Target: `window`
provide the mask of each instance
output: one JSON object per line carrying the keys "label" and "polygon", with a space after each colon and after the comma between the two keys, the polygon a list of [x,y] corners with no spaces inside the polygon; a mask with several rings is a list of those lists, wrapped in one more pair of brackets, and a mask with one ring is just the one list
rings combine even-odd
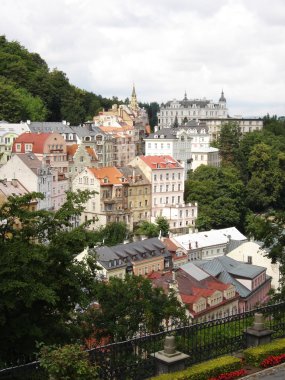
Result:
{"label": "window", "polygon": [[145,206],[149,205],[148,204],[148,200],[145,200]]}
{"label": "window", "polygon": [[247,258],[247,262],[248,264],[252,264],[252,256],[248,256]]}
{"label": "window", "polygon": [[32,152],[32,144],[25,144],[25,152]]}
{"label": "window", "polygon": [[160,192],[164,191],[163,190],[163,186],[161,184],[160,186]]}
{"label": "window", "polygon": [[176,179],[175,178],[175,173],[172,173],[172,180]]}
{"label": "window", "polygon": [[154,186],[154,192],[158,191],[157,190],[157,186]]}
{"label": "window", "polygon": [[160,174],[160,180],[163,180],[163,176],[164,175]]}
{"label": "window", "polygon": [[157,181],[157,176],[158,175],[154,174],[154,181]]}
{"label": "window", "polygon": [[169,173],[166,173],[166,180],[169,180]]}
{"label": "window", "polygon": [[172,191],[175,191],[175,186],[176,185],[172,184]]}
{"label": "window", "polygon": [[16,144],[16,152],[20,152],[21,150],[21,144]]}
{"label": "window", "polygon": [[168,204],[168,199],[170,198],[166,197],[166,202],[164,203]]}

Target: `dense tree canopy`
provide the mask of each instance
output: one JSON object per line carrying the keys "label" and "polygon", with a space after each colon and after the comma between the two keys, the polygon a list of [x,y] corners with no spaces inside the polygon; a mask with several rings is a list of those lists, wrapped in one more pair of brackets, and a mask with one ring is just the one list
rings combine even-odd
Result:
{"label": "dense tree canopy", "polygon": [[234,225],[245,231],[245,216],[251,212],[265,213],[271,209],[276,210],[284,210],[285,204],[285,122],[267,116],[264,120],[264,130],[251,132],[241,136],[239,130],[235,124],[228,123],[221,127],[221,133],[216,145],[221,149],[222,168],[199,167],[194,173],[190,173],[186,183],[185,200],[190,201],[198,201],[199,209],[197,227],[201,229],[228,227]]}
{"label": "dense tree canopy", "polygon": [[121,103],[117,98],[108,99],[94,93],[81,90],[72,85],[64,73],[57,69],[49,70],[47,64],[38,54],[29,52],[17,42],[8,42],[4,36],[0,36],[0,120],[5,120],[9,122],[20,122],[21,120],[44,121],[55,121],[68,120],[73,126],[91,119],[103,108],[109,108],[115,103]]}
{"label": "dense tree canopy", "polygon": [[198,219],[196,225],[198,229],[205,230],[213,228],[222,228],[232,226],[236,226],[242,228],[245,215],[245,196],[246,190],[244,185],[239,176],[238,170],[233,167],[223,167],[219,168],[201,165],[192,173],[190,173],[185,187],[185,198],[187,202],[197,201],[199,206]]}
{"label": "dense tree canopy", "polygon": [[101,307],[90,307],[87,313],[83,315],[84,327],[86,330],[86,337],[93,336],[99,338],[106,337],[113,341],[123,341],[131,338],[140,331],[157,332],[163,328],[163,322],[172,321],[181,321],[186,318],[185,309],[180,304],[175,294],[171,292],[167,297],[162,288],[153,288],[149,280],[140,276],[128,276],[123,280],[115,277],[111,278],[108,284],[103,283],[99,283],[96,289],[96,298]]}
{"label": "dense tree canopy", "polygon": [[76,336],[75,307],[86,308],[94,298],[94,294],[96,263],[91,258],[85,263],[74,262],[74,257],[83,250],[86,245],[94,243],[92,234],[85,230],[84,226],[72,230],[68,229],[70,216],[79,214],[88,196],[88,192],[68,194],[68,200],[59,211],[53,214],[47,211],[30,211],[27,207],[32,200],[43,196],[35,192],[21,197],[10,197],[6,203],[1,206],[0,211],[0,331],[1,338],[0,345],[0,362],[12,357],[16,358],[23,353],[31,353],[35,351],[36,341],[43,341],[47,343],[59,343],[68,341]]}

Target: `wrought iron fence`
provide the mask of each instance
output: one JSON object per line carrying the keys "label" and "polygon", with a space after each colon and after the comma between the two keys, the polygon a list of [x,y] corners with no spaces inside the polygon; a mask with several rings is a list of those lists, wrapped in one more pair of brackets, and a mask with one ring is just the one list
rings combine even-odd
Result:
{"label": "wrought iron fence", "polygon": [[[232,353],[241,350],[246,347],[246,341],[244,332],[248,327],[252,326],[254,315],[257,311],[263,313],[266,325],[269,329],[274,330],[273,338],[285,337],[285,301],[277,304],[262,306],[250,311],[210,321],[171,328],[155,334],[143,334],[133,339],[123,342],[114,343],[94,348],[88,351],[91,359],[92,363],[98,367],[99,374],[99,378],[103,380],[143,380],[155,375],[155,352],[162,350],[163,348],[165,336],[171,334],[175,335],[177,349],[190,356],[185,364],[189,365],[222,355]],[[40,369],[38,361],[30,364],[2,370],[0,370],[0,380],[17,379],[46,380],[46,374]]]}

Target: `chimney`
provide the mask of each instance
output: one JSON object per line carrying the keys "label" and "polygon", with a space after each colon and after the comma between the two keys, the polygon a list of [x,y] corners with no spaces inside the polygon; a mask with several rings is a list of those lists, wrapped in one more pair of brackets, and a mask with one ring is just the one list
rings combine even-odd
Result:
{"label": "chimney", "polygon": [[18,183],[17,178],[16,180],[15,178],[11,180],[11,182],[12,186],[17,187],[18,187]]}

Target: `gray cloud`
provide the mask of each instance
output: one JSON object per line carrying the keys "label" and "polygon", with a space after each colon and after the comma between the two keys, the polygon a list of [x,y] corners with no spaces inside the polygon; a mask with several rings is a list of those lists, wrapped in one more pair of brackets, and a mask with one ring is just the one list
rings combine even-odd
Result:
{"label": "gray cloud", "polygon": [[0,0],[1,16],[0,32],[10,40],[15,39],[32,51],[39,52],[51,68],[56,67],[65,72],[72,83],[80,87],[107,96],[117,96],[123,99],[129,95],[134,81],[141,101],[166,101],[173,98],[181,98],[186,89],[190,97],[205,97],[217,100],[223,87],[227,97],[231,114],[285,114],[284,74],[285,66],[285,26],[283,22],[285,14],[285,4],[283,0],[215,0],[104,0],[12,0]]}

